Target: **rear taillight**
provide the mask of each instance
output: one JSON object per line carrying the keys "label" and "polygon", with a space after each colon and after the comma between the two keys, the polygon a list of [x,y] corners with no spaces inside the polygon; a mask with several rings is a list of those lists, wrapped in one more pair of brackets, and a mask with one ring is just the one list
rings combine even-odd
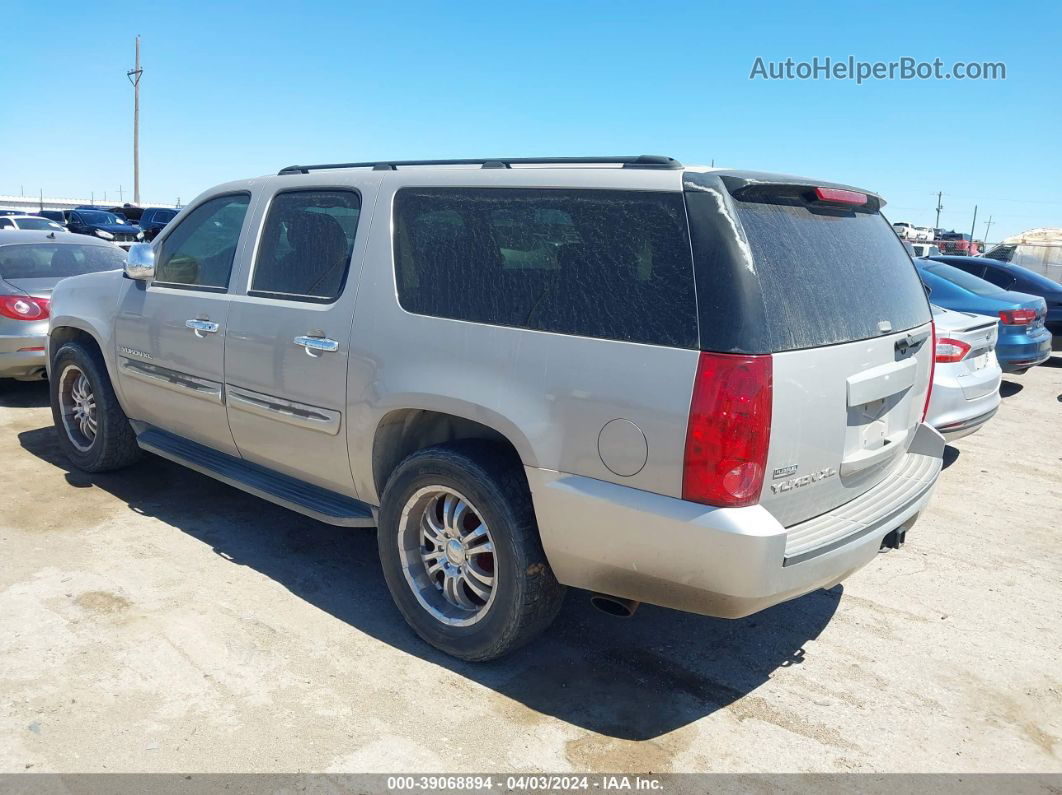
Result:
{"label": "rear taillight", "polygon": [[1029,325],[1036,319],[1036,311],[1032,309],[1018,309],[1016,310],[1004,310],[999,312],[999,316],[1002,323],[1006,325]]}
{"label": "rear taillight", "polygon": [[951,338],[946,337],[936,338],[935,349],[935,362],[940,363],[953,363],[961,360],[971,351],[971,346],[965,342]]}
{"label": "rear taillight", "polygon": [[923,409],[922,422],[925,422],[927,416],[933,388],[933,383],[935,376],[936,351],[937,339],[935,331],[935,322],[931,320],[931,331],[932,349],[935,353],[930,359],[930,366],[929,381]]}
{"label": "rear taillight", "polygon": [[49,301],[45,298],[36,298],[27,296],[11,295],[0,296],[0,315],[16,320],[33,321],[46,319],[49,315]]}
{"label": "rear taillight", "polygon": [[769,445],[772,411],[772,359],[770,355],[733,355],[701,352],[699,356],[693,388],[684,457],[683,484],[683,499],[724,507],[746,506],[757,502],[762,488]]}

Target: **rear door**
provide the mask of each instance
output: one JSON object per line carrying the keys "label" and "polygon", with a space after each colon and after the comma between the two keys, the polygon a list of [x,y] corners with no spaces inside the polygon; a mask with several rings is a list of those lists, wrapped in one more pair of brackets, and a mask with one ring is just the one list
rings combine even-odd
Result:
{"label": "rear door", "polygon": [[697,276],[702,349],[723,352],[772,354],[773,376],[772,427],[761,502],[785,527],[815,517],[855,498],[890,476],[902,462],[924,415],[933,357],[931,317],[928,302],[910,258],[879,210],[879,198],[856,191],[817,194],[814,183],[768,184],[758,179],[721,179],[716,184],[706,175],[686,185]]}
{"label": "rear door", "polygon": [[241,456],[250,461],[348,496],[356,496],[346,445],[346,390],[348,346],[358,282],[352,260],[359,263],[369,219],[363,208],[372,208],[377,177],[369,177],[357,187],[278,190],[263,208],[260,235],[249,276],[232,304],[225,353],[225,376],[229,424]]}
{"label": "rear door", "polygon": [[228,427],[223,395],[223,369],[229,307],[229,285],[234,263],[241,256],[248,237],[244,233],[251,197],[246,191],[210,197],[193,210],[162,240],[156,252],[156,273],[152,283],[131,281],[120,301],[115,328],[119,380],[128,416],[233,455],[238,454]]}

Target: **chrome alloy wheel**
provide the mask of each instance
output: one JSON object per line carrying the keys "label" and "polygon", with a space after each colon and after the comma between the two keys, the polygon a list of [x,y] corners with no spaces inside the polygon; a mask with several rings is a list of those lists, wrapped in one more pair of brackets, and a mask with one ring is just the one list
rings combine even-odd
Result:
{"label": "chrome alloy wheel", "polygon": [[97,430],[97,410],[95,397],[90,382],[82,370],[75,365],[68,365],[62,372],[59,379],[58,394],[62,419],[65,431],[70,442],[81,452],[89,452],[96,438]]}
{"label": "chrome alloy wheel", "polygon": [[488,528],[473,505],[461,494],[445,486],[430,486],[416,491],[405,504],[399,521],[398,536],[399,554],[405,578],[421,606],[440,622],[453,626],[464,626],[476,623],[487,614],[495,598],[497,570],[493,540]]}

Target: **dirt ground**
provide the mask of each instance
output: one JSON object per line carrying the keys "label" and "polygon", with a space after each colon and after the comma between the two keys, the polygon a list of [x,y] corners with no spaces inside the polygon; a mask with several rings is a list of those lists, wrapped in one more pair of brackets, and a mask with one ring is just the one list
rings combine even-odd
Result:
{"label": "dirt ground", "polygon": [[486,665],[460,664],[433,651],[410,633],[393,607],[378,569],[373,533],[327,527],[151,456],[131,471],[99,477],[71,471],[55,446],[44,384],[0,383],[0,456],[4,479],[0,515],[0,771],[660,772],[717,771],[1062,771],[1062,354],[1049,364],[1005,380],[1003,407],[986,429],[946,449],[947,467],[930,507],[901,551],[884,554],[843,584],[739,621],[714,620],[646,606],[626,622],[594,612],[583,592],[571,591],[560,618],[543,639],[509,659]]}

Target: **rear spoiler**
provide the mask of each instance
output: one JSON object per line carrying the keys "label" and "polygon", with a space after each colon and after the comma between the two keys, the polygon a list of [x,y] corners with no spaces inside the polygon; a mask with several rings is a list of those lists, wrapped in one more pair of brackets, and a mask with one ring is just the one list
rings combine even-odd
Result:
{"label": "rear spoiler", "polygon": [[886,203],[878,194],[853,186],[787,175],[752,172],[688,172],[684,173],[684,189],[691,190],[705,189],[710,183],[705,177],[717,177],[734,198],[745,201],[765,201],[780,200],[788,202],[798,200],[810,204],[834,205],[871,212],[879,212]]}

